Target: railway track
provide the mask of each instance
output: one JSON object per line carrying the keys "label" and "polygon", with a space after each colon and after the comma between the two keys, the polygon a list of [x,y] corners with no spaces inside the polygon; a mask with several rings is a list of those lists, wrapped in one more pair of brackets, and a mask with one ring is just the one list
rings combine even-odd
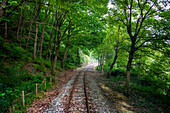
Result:
{"label": "railway track", "polygon": [[88,112],[90,112],[89,107],[88,93],[87,88],[86,76],[86,72],[82,71],[83,72],[80,72],[78,76],[75,79],[72,90],[71,90],[69,98],[69,102],[66,108],[66,112],[73,112],[77,111],[90,113]]}
{"label": "railway track", "polygon": [[49,107],[49,109],[47,109],[42,113],[68,113],[72,112],[76,113],[80,113],[101,112],[108,112],[109,107],[105,107],[105,103],[106,104],[104,99],[101,95],[101,93],[102,92],[98,91],[97,85],[89,75],[89,72],[93,71],[93,68],[90,68],[86,67],[86,68],[79,70],[79,72],[77,75],[73,76],[71,80],[62,88],[60,94],[58,95],[57,96],[55,100],[53,100]]}

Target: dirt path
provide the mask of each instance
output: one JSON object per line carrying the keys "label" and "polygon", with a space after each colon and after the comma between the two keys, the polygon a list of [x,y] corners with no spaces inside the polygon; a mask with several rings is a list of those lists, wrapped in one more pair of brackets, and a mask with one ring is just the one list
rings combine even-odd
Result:
{"label": "dirt path", "polygon": [[92,112],[101,112],[101,113],[105,112],[109,113],[111,112],[115,112],[115,108],[114,110],[111,105],[107,100],[102,94],[102,92],[100,88],[96,82],[96,78],[97,78],[99,74],[93,70],[95,65],[90,65],[78,70],[78,74],[74,75],[63,87],[59,94],[57,96],[51,103],[48,109],[46,109],[43,113],[67,112],[74,112],[78,113],[87,112],[87,113]]}

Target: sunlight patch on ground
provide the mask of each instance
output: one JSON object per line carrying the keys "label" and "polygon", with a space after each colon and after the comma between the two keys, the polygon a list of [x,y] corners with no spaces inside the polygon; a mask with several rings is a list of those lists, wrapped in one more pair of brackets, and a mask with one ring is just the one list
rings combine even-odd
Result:
{"label": "sunlight patch on ground", "polygon": [[105,95],[109,97],[110,100],[111,98],[114,102],[114,105],[116,108],[124,113],[135,113],[129,109],[133,107],[126,102],[127,101],[127,97],[125,96],[121,93],[114,91],[110,88],[105,85],[106,84],[100,83],[99,84],[101,87],[103,91],[104,89]]}

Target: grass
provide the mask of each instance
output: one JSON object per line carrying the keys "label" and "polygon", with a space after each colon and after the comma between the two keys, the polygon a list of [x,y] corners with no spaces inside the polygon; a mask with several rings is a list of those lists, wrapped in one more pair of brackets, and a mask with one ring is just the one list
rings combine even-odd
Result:
{"label": "grass", "polygon": [[[136,112],[141,112],[150,113],[154,112],[159,113],[163,112],[167,113],[170,112],[170,110],[168,104],[168,97],[167,97],[164,95],[160,95],[155,93],[155,91],[152,87],[144,86],[138,83],[137,78],[135,77],[131,77],[131,81],[130,86],[131,84],[129,96],[127,96],[129,100],[129,103],[133,106],[133,110]],[[104,78],[103,82],[106,86],[110,88],[114,91],[118,91],[120,93],[124,93],[122,94],[126,95],[125,83],[126,79],[125,76],[116,76],[108,78],[105,76],[102,77]]]}

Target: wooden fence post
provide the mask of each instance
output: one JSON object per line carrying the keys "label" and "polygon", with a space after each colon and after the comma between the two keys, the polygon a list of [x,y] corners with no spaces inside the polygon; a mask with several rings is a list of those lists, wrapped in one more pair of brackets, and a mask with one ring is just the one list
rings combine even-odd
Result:
{"label": "wooden fence post", "polygon": [[57,83],[56,78],[55,76],[54,78],[54,83],[56,84]]}
{"label": "wooden fence post", "polygon": [[23,106],[25,106],[25,102],[24,95],[24,91],[22,91],[22,96]]}
{"label": "wooden fence post", "polygon": [[52,78],[50,78],[50,87],[51,89],[52,82]]}
{"label": "wooden fence post", "polygon": [[46,80],[45,78],[44,82],[45,92],[46,90]]}
{"label": "wooden fence post", "polygon": [[37,96],[37,89],[38,91],[37,87],[37,83],[36,86],[36,98]]}

